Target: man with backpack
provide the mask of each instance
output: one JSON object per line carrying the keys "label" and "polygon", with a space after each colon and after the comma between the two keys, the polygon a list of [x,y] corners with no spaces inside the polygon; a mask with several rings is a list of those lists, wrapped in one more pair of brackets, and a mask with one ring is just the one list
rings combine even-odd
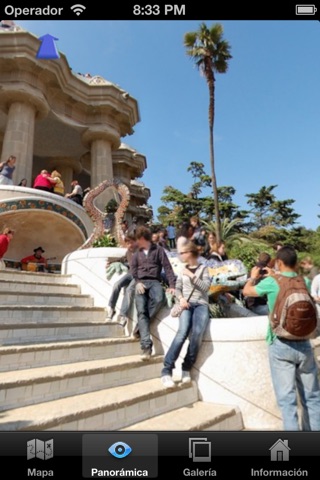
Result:
{"label": "man with backpack", "polygon": [[[279,273],[275,274],[269,267],[265,267],[268,273],[266,277],[257,284],[256,283],[260,276],[259,267],[254,267],[243,291],[244,296],[260,296],[267,295],[269,310],[269,322],[266,340],[268,344],[269,359],[272,381],[278,405],[282,415],[284,430],[295,431],[299,430],[310,431],[320,431],[320,402],[319,371],[310,339],[316,337],[319,327],[317,323],[318,317],[314,302],[309,293],[311,280],[305,279],[296,273],[297,261],[297,254],[292,246],[284,246],[277,251],[276,258],[276,268]],[[301,428],[300,425],[298,411],[298,404],[301,404]]]}

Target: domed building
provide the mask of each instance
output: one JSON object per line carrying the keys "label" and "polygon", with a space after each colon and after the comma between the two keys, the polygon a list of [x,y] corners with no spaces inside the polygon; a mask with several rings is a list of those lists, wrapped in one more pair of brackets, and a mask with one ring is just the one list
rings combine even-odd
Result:
{"label": "domed building", "polygon": [[[12,186],[0,185],[0,228],[7,226],[17,231],[7,253],[8,258],[18,259],[33,251],[34,246],[40,244],[45,248],[47,256],[56,258],[60,262],[66,254],[79,248],[92,233],[93,223],[84,208],[71,200],[54,194],[32,189],[34,178],[44,169],[59,171],[67,193],[71,191],[70,182],[77,180],[83,189],[95,187],[107,179],[119,178],[130,189],[130,203],[125,215],[128,222],[135,216],[141,224],[148,221],[152,213],[147,205],[151,191],[139,180],[147,167],[146,157],[122,142],[122,138],[133,134],[135,125],[141,120],[137,101],[117,85],[99,76],[88,76],[73,72],[64,54],[59,51],[59,57],[52,62],[36,57],[42,41],[36,36],[14,24],[8,25],[3,24],[0,28],[0,144],[1,162],[5,162],[11,154],[17,157]],[[102,212],[111,198],[118,200],[116,191],[111,188],[104,191],[96,200],[97,206]],[[23,178],[27,179],[27,187],[17,186]]]}

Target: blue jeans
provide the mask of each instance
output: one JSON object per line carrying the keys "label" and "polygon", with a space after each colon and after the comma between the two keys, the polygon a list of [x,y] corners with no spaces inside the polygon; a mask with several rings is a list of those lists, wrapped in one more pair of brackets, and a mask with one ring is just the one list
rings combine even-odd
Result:
{"label": "blue jeans", "polygon": [[128,272],[119,279],[113,286],[112,292],[109,301],[108,306],[114,309],[115,307],[122,288],[126,288],[130,283],[133,279],[132,275]]}
{"label": "blue jeans", "polygon": [[135,291],[135,281],[136,280],[132,279],[128,286],[125,289],[123,300],[120,309],[120,316],[122,316],[127,317],[134,297]]}
{"label": "blue jeans", "polygon": [[[313,350],[309,340],[297,341],[292,341],[276,338],[273,343],[269,346],[269,358],[272,380],[278,405],[281,411],[282,415],[284,430],[296,431],[300,430],[309,431],[320,431],[320,392],[318,376],[319,372],[315,359]],[[300,429],[298,414],[298,396],[300,401],[302,409],[301,427]]]}
{"label": "blue jeans", "polygon": [[175,367],[175,363],[187,338],[189,337],[189,344],[182,366],[182,371],[190,371],[195,362],[202,343],[203,337],[209,322],[209,310],[207,305],[197,304],[190,304],[190,308],[183,311],[179,319],[179,328],[164,359],[164,365],[161,375],[172,375],[172,371]]}
{"label": "blue jeans", "polygon": [[268,315],[269,313],[269,309],[268,305],[258,305],[251,308],[251,311],[257,315]]}
{"label": "blue jeans", "polygon": [[138,319],[138,327],[140,335],[140,343],[142,350],[151,350],[153,343],[150,334],[150,322],[164,305],[165,299],[164,290],[161,284],[158,280],[143,280],[139,281],[145,286],[145,293],[141,294],[135,293],[135,302]]}
{"label": "blue jeans", "polygon": [[256,316],[257,315],[243,305],[240,305],[236,302],[230,302],[224,294],[220,294],[218,301],[224,314],[227,318],[231,318],[246,317]]}
{"label": "blue jeans", "polygon": [[171,249],[175,249],[176,247],[176,239],[174,238],[168,238],[169,246]]}

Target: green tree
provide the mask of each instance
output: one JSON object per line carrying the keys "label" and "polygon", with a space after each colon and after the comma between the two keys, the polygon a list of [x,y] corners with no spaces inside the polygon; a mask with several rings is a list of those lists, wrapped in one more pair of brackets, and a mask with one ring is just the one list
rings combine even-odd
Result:
{"label": "green tree", "polygon": [[228,62],[232,57],[230,53],[230,46],[228,42],[223,39],[223,28],[221,24],[215,24],[209,28],[205,23],[201,23],[198,31],[186,33],[184,37],[184,44],[187,55],[191,57],[201,74],[205,77],[209,91],[209,106],[208,110],[209,126],[209,136],[210,158],[212,185],[214,197],[214,203],[216,226],[216,238],[220,242],[221,234],[221,226],[215,165],[214,146],[214,129],[215,107],[215,77],[216,73],[226,73],[228,68]]}
{"label": "green tree", "polygon": [[[210,196],[203,196],[202,190],[211,186],[211,178],[205,173],[203,164],[199,162],[191,162],[187,170],[192,176],[194,181],[190,188],[189,193],[184,193],[177,189],[171,186],[165,186],[161,199],[164,204],[158,208],[158,219],[163,225],[167,225],[171,220],[177,225],[183,221],[187,220],[192,216],[197,216],[202,220],[209,222],[213,222],[214,199]],[[238,206],[231,200],[236,190],[231,186],[218,187],[218,197],[220,217],[223,219],[243,218]]]}
{"label": "green tree", "polygon": [[251,230],[259,230],[268,227],[284,228],[293,227],[300,215],[295,212],[291,205],[296,201],[292,199],[278,200],[273,192],[277,185],[272,185],[268,187],[264,186],[256,193],[245,194],[248,199],[247,203],[251,206],[250,216],[252,221],[246,226]]}
{"label": "green tree", "polygon": [[243,240],[239,242],[235,241],[227,248],[229,258],[235,258],[240,260],[244,263],[250,273],[251,269],[255,264],[260,253],[264,252],[269,253],[272,257],[274,253],[271,247],[266,244],[262,242],[256,241],[252,241],[252,239],[244,243]]}
{"label": "green tree", "polygon": [[[161,200],[165,205],[160,206],[158,209],[158,219],[162,224],[167,225],[170,220],[172,220],[177,224],[189,219],[192,215],[198,215],[199,207],[200,203],[200,199],[194,198],[192,194],[186,194],[182,192],[178,189],[171,186],[166,186],[163,191],[163,196],[162,194]],[[173,219],[169,212],[175,212],[175,218]]]}
{"label": "green tree", "polygon": [[193,198],[197,198],[201,192],[204,187],[210,187],[212,183],[210,176],[207,175],[204,170],[204,164],[200,162],[197,162],[193,161],[193,163],[192,161],[187,169],[188,172],[190,172],[195,181],[194,182],[191,188],[191,192],[193,196]]}

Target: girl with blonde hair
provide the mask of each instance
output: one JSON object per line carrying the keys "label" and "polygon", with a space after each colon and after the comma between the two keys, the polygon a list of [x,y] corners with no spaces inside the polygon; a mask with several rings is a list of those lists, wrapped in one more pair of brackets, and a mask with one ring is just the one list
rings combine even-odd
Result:
{"label": "girl with blonde hair", "polygon": [[51,177],[55,180],[55,184],[53,186],[53,193],[55,193],[59,195],[64,196],[65,190],[64,184],[61,178],[61,174],[56,170],[53,170],[51,173]]}

